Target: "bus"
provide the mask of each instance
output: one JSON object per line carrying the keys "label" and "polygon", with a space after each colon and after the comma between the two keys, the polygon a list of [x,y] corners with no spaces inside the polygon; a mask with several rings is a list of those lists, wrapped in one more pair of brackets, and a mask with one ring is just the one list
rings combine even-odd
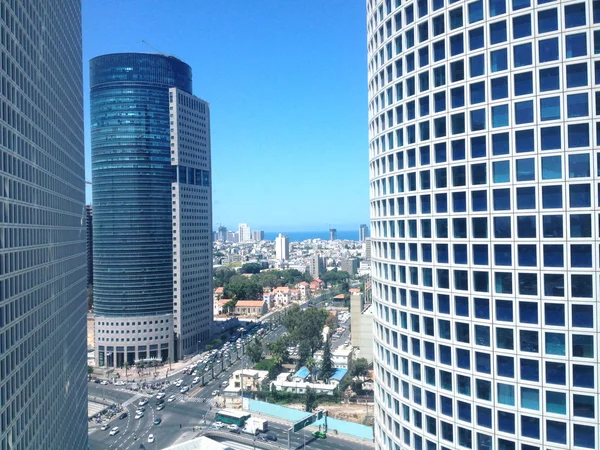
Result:
{"label": "bus", "polygon": [[234,424],[241,428],[244,427],[245,423],[251,416],[250,414],[242,410],[233,410],[227,409],[218,411],[216,415],[215,421],[219,421],[226,424]]}

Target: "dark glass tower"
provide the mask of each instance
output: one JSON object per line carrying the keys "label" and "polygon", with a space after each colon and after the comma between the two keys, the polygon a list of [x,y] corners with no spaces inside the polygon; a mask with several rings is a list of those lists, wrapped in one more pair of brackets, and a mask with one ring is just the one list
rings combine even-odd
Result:
{"label": "dark glass tower", "polygon": [[[151,358],[175,359],[208,338],[209,318],[198,317],[197,307],[201,291],[203,304],[208,283],[189,285],[187,280],[200,274],[187,272],[187,255],[179,242],[186,226],[179,218],[179,207],[192,219],[198,219],[198,203],[189,206],[184,203],[190,198],[203,200],[202,218],[210,225],[210,196],[209,179],[210,153],[208,104],[192,96],[192,74],[189,66],[176,58],[157,54],[123,53],[100,56],[90,61],[92,162],[94,217],[93,225],[94,243],[94,302],[97,360],[100,365],[121,366],[126,359],[131,366],[136,360]],[[197,181],[202,192],[185,193],[186,201],[178,197],[186,188],[179,185]],[[185,251],[192,251],[203,238],[186,234]],[[186,300],[195,307],[195,321],[187,317]],[[180,339],[185,339],[186,347],[173,352]],[[203,256],[202,265],[196,258],[194,267],[206,269]],[[195,327],[195,331],[186,337],[180,335]],[[196,225],[195,234],[201,230]]]}
{"label": "dark glass tower", "polygon": [[173,86],[191,93],[191,67],[176,58],[152,54],[125,53],[104,55],[90,61],[92,163],[94,214],[94,293],[95,313],[104,316],[137,316],[172,313],[173,288],[171,254],[171,186],[173,171],[170,160],[169,102],[168,89]]}
{"label": "dark glass tower", "polygon": [[15,1],[0,0],[1,52],[0,81],[0,400],[0,449],[54,449],[77,450],[87,449],[86,286],[86,259],[81,5],[80,0],[63,0],[51,3],[43,0]]}

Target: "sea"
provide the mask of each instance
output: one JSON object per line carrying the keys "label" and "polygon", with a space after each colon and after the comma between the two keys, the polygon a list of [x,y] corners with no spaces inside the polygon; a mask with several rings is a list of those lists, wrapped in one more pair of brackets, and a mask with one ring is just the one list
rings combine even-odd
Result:
{"label": "sea", "polygon": [[[329,230],[323,231],[300,231],[284,232],[286,231],[277,232],[265,231],[264,236],[265,240],[275,240],[279,233],[281,233],[287,236],[291,242],[298,242],[311,239],[316,239],[329,240]],[[353,240],[358,241],[359,237],[359,230],[337,230],[337,240]]]}

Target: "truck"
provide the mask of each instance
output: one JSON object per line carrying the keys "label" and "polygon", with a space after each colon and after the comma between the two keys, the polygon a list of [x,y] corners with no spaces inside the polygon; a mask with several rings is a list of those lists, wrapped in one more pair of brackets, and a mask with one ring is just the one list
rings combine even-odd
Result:
{"label": "truck", "polygon": [[268,431],[268,421],[266,420],[253,417],[250,417],[247,421],[242,431],[247,434],[256,435],[260,432],[264,432]]}

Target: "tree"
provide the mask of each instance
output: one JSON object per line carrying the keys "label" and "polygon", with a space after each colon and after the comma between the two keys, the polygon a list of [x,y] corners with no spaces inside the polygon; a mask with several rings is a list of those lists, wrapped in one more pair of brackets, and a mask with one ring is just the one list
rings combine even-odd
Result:
{"label": "tree", "polygon": [[251,300],[258,299],[262,294],[262,288],[256,280],[240,275],[234,275],[224,287],[224,297],[236,300],[246,299]]}
{"label": "tree", "polygon": [[305,411],[308,412],[312,412],[318,405],[317,397],[313,389],[309,388],[308,387],[306,391],[305,404]]}
{"label": "tree", "polygon": [[313,371],[317,364],[316,360],[311,356],[309,357],[308,357],[305,363],[305,365],[309,371],[310,373],[310,377],[311,381],[314,381]]}
{"label": "tree", "polygon": [[347,282],[350,278],[349,273],[344,271],[339,271],[335,268],[334,270],[328,271],[321,275],[320,279],[329,286],[340,285],[340,287],[346,286],[346,291],[348,283]]}
{"label": "tree", "polygon": [[88,374],[93,374],[94,370],[93,366],[88,365]]}
{"label": "tree", "polygon": [[222,287],[229,282],[231,278],[237,274],[237,271],[233,269],[222,267],[224,268],[219,268],[214,271],[214,279],[213,283],[215,287]]}
{"label": "tree", "polygon": [[275,362],[276,366],[280,366],[284,362],[287,360],[288,356],[287,348],[288,344],[286,337],[282,336],[269,344],[269,351],[274,362]]}
{"label": "tree", "polygon": [[263,359],[263,347],[258,337],[256,337],[247,348],[246,352],[248,356],[253,363],[257,363]]}
{"label": "tree", "polygon": [[245,263],[247,264],[243,264],[240,270],[240,273],[245,274],[259,274],[262,269],[262,265],[257,263]]}
{"label": "tree", "polygon": [[298,352],[299,353],[298,368],[302,367],[311,355],[311,349],[307,341],[303,340],[301,342],[300,340]]}
{"label": "tree", "polygon": [[225,314],[229,314],[230,313],[235,309],[237,302],[237,300],[230,300],[223,305],[223,311]]}
{"label": "tree", "polygon": [[323,353],[323,358],[321,364],[321,375],[324,382],[328,382],[332,373],[333,368],[331,358],[331,346],[329,338],[325,343]]}
{"label": "tree", "polygon": [[352,377],[359,376],[364,376],[368,375],[368,371],[372,369],[372,364],[368,362],[365,358],[357,358],[353,363],[350,373]]}

